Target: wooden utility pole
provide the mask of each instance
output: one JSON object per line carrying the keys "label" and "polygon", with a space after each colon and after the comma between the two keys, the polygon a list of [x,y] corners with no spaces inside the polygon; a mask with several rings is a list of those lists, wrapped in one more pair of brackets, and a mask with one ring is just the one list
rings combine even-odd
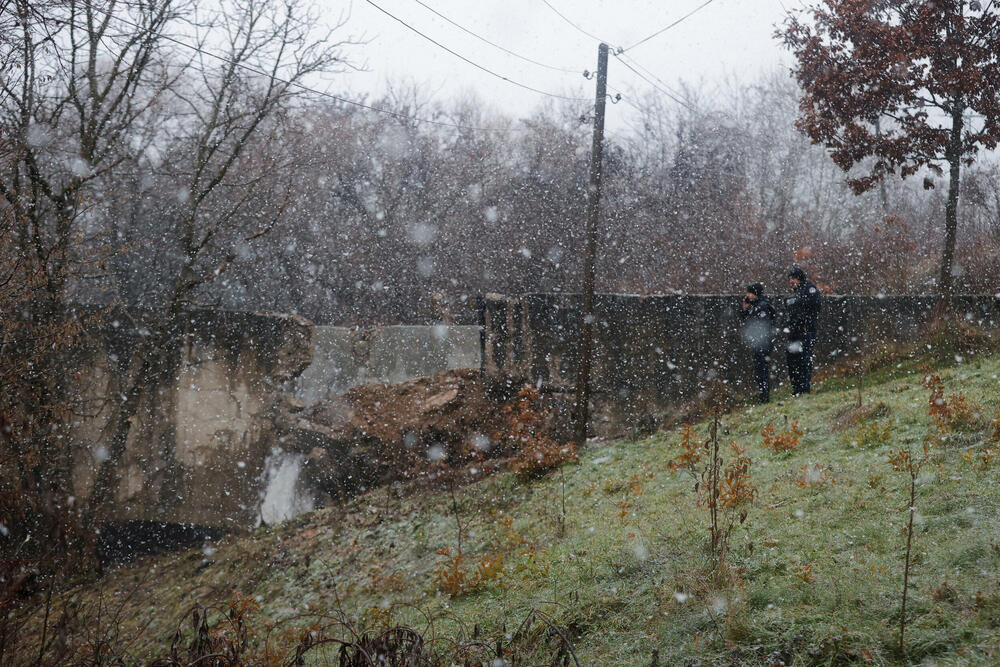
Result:
{"label": "wooden utility pole", "polygon": [[603,144],[609,46],[603,43],[599,47],[592,151],[589,178],[586,235],[579,330],[575,417],[575,442],[581,448],[586,442],[589,417],[590,379],[593,350],[593,334],[595,321],[594,304],[596,247],[598,234],[597,227],[601,194]]}

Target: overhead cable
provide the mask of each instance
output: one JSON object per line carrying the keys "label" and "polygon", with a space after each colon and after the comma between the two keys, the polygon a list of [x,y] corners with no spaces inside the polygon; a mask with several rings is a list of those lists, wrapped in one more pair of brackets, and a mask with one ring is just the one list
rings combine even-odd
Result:
{"label": "overhead cable", "polygon": [[683,16],[661,29],[655,32],[626,48],[620,50],[619,53],[624,53],[658,36],[679,24],[705,7],[713,2],[715,0],[707,0],[687,14]]}
{"label": "overhead cable", "polygon": [[542,0],[543,3],[552,11],[572,27],[586,36],[598,42],[604,43],[608,40],[604,40],[597,36],[585,30],[568,18],[557,9],[547,0]]}
{"label": "overhead cable", "polygon": [[[258,75],[270,78],[294,88],[353,106],[394,117],[400,120],[419,122],[445,127],[487,132],[501,132],[516,131],[520,129],[515,127],[507,128],[496,128],[472,126],[412,116],[391,110],[373,106],[310,87],[300,83],[287,80],[242,62],[236,61],[205,49],[200,46],[183,41],[165,34],[161,34],[160,38],[208,57]],[[140,30],[147,30],[142,26],[105,10],[101,10],[109,17]]]}
{"label": "overhead cable", "polygon": [[620,63],[630,70],[640,78],[664,95],[677,103],[691,111],[698,111],[695,107],[688,102],[677,96],[665,90],[649,79],[626,61],[619,57],[618,59]]}
{"label": "overhead cable", "polygon": [[518,82],[503,75],[497,73],[473,61],[435,40],[384,9],[371,0],[364,0],[369,4],[378,10],[401,24],[405,27],[444,50],[465,62],[495,77],[522,88],[539,94],[559,99],[574,101],[590,101],[586,98],[583,98],[563,95],[549,92],[532,87]]}
{"label": "overhead cable", "polygon": [[[683,99],[681,95],[674,91],[651,72],[634,60],[628,61],[624,60],[622,56],[627,51],[673,27],[715,0],[707,0],[703,4],[671,24],[627,48],[612,48],[611,53],[617,57],[622,64],[659,92],[681,105],[690,110],[695,111],[694,107]],[[562,13],[547,0],[541,0],[545,5],[569,25],[584,35],[599,42],[610,43],[585,30]],[[640,72],[636,68],[644,70],[647,74],[655,79],[659,84],[655,83]],[[639,108],[626,100],[634,108]]]}
{"label": "overhead cable", "polygon": [[636,68],[640,70],[647,75],[651,77],[664,89],[666,93],[683,98],[687,96],[672,88],[649,69],[645,67],[633,57],[620,53],[615,56],[625,64],[626,61]]}
{"label": "overhead cable", "polygon": [[522,55],[495,43],[485,38],[473,31],[459,24],[428,5],[421,0],[413,0],[440,18],[464,32],[489,45],[519,59],[538,66],[555,71],[574,74],[580,74],[579,70],[575,70],[547,64]]}

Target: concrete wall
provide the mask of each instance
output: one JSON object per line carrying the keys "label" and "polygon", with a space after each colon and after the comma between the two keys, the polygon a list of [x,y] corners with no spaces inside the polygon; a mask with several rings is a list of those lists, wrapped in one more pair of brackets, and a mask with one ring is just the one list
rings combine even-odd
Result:
{"label": "concrete wall", "polygon": [[[147,391],[130,432],[126,451],[117,470],[120,480],[115,492],[115,504],[106,519],[114,521],[163,521],[222,526],[252,525],[257,516],[263,463],[274,445],[272,417],[275,403],[283,398],[282,387],[311,361],[311,324],[300,318],[285,315],[200,311],[184,315],[176,324],[171,350],[176,366],[174,381]],[[137,329],[126,329],[113,318],[101,342],[92,352],[79,379],[81,395],[92,397],[97,410],[77,422],[72,438],[75,457],[74,493],[82,502],[89,496],[99,463],[107,456],[107,435],[114,418],[120,378],[129,366],[128,355]]]}
{"label": "concrete wall", "polygon": [[[597,431],[611,430],[697,397],[711,382],[723,382],[736,392],[751,397],[754,392],[748,350],[742,345],[736,318],[737,296],[673,296],[597,295],[596,303],[595,349],[592,378]],[[557,392],[570,392],[575,384],[580,297],[574,294],[530,294],[518,296],[489,295],[480,300],[480,320],[483,326],[483,372],[499,383],[532,383]],[[859,353],[871,353],[884,344],[911,341],[938,301],[933,297],[892,297],[826,296],[823,302],[816,353],[816,368]],[[995,328],[1000,324],[1000,297],[955,297],[952,308],[980,326]],[[785,379],[785,341],[780,335],[776,343],[775,373]]]}
{"label": "concrete wall", "polygon": [[[176,369],[172,381],[145,394],[118,470],[114,507],[106,518],[115,522],[163,522],[221,526],[251,526],[258,520],[266,460],[278,443],[282,428],[274,423],[279,407],[294,398],[311,406],[360,384],[401,381],[449,369],[480,366],[480,330],[478,326],[394,326],[361,330],[337,327],[317,327],[297,316],[196,310],[177,321],[171,351]],[[95,409],[76,423],[72,435],[74,454],[74,495],[84,503],[90,494],[98,466],[105,457],[123,375],[130,367],[130,352],[142,330],[141,315],[110,315],[106,329],[81,364],[77,392]]]}
{"label": "concrete wall", "polygon": [[[575,295],[533,294],[512,297],[490,295],[480,301],[481,326],[393,326],[364,330],[315,326],[300,318],[285,315],[202,311],[185,314],[176,324],[171,351],[177,368],[172,381],[153,389],[145,396],[120,466],[112,521],[182,522],[215,526],[252,526],[259,514],[265,459],[279,443],[278,408],[292,397],[310,406],[366,382],[396,382],[449,369],[480,366],[495,382],[516,387],[526,382],[564,393],[571,391],[575,378],[579,297]],[[724,382],[735,391],[749,396],[753,393],[748,354],[741,343],[735,319],[736,298],[720,296],[661,296],[602,295],[598,296],[594,373],[595,430],[610,431],[693,398],[713,382]],[[111,318],[100,342],[82,362],[75,383],[91,409],[76,423],[71,442],[76,459],[74,493],[83,502],[88,497],[120,395],[119,384],[142,324],[125,327],[133,318]],[[912,338],[937,302],[932,297],[825,297],[821,318],[816,366]],[[954,309],[976,324],[996,328],[1000,322],[1000,299],[988,297],[955,298]],[[783,341],[778,339],[775,365],[784,377]]]}
{"label": "concrete wall", "polygon": [[431,375],[447,369],[480,367],[480,327],[438,325],[434,326],[392,326],[364,329],[318,326],[313,331],[314,359],[292,383],[291,393],[310,407],[332,396],[343,393],[352,387],[370,383],[399,382],[416,377]]}

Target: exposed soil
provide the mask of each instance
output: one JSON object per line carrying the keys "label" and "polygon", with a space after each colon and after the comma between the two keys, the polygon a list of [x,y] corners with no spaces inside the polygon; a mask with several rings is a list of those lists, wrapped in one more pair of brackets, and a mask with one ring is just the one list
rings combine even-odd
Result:
{"label": "exposed soil", "polygon": [[318,492],[337,499],[353,495],[373,486],[437,476],[444,472],[480,463],[477,470],[493,467],[489,463],[512,453],[497,445],[498,436],[509,428],[510,418],[505,409],[514,400],[503,396],[495,398],[477,369],[458,369],[394,384],[385,383],[360,386],[308,410],[285,409],[277,421],[280,444],[287,450],[301,451],[307,455],[304,473]]}
{"label": "exposed soil", "polygon": [[[458,369],[394,384],[386,383],[355,387],[334,401],[319,406],[310,412],[310,420],[351,430],[389,443],[414,435],[423,442],[456,444],[468,440],[476,434],[491,434],[501,426],[503,403],[488,398],[486,384],[477,369]],[[344,416],[349,418],[349,426],[345,423]],[[346,406],[350,415],[343,414]]]}

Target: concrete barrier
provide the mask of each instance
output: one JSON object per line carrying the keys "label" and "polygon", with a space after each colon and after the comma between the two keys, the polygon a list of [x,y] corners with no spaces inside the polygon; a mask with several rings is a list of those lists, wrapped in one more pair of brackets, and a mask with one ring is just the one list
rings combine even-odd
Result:
{"label": "concrete barrier", "polygon": [[[647,296],[604,294],[595,296],[595,342],[591,384],[595,418],[591,426],[596,432],[613,433],[630,424],[647,423],[649,417],[693,399],[714,382],[724,383],[731,391],[751,396],[754,388],[749,353],[741,341],[736,315],[739,297],[712,295],[675,295]],[[492,294],[480,299],[483,373],[494,382],[514,386],[529,383],[554,392],[572,393],[576,379],[580,294],[530,294],[510,296]],[[884,345],[910,342],[933,313],[939,299],[931,296],[838,296],[824,296],[816,352],[816,369],[855,355],[875,353]],[[1000,296],[960,296],[952,299],[952,311],[987,329],[1000,327]],[[786,341],[780,331],[775,343],[774,368],[776,377],[787,377],[784,366]]]}
{"label": "concrete barrier", "polygon": [[[184,313],[170,326],[174,332],[168,352],[174,368],[173,377],[144,391],[124,452],[115,471],[114,505],[105,511],[106,521],[221,526],[252,525],[257,518],[261,479],[265,460],[274,445],[273,406],[283,398],[280,388],[298,374],[312,360],[311,323],[299,317],[269,313],[198,310]],[[103,331],[94,333],[90,349],[79,355],[80,371],[71,375],[76,393],[101,409],[74,422],[70,442],[74,458],[73,493],[81,504],[90,497],[98,470],[106,458],[118,401],[109,399],[119,396],[136,334],[141,336],[141,328],[119,326],[144,314],[111,314]]]}
{"label": "concrete barrier", "polygon": [[[360,384],[401,381],[445,370],[480,366],[480,328],[476,326],[393,326],[360,330],[337,327],[318,327],[301,318],[281,314],[199,310],[183,314],[173,326],[170,355],[175,368],[172,379],[145,392],[124,453],[116,468],[115,504],[106,512],[108,521],[219,526],[253,526],[259,517],[267,458],[280,444],[273,419],[290,395],[311,406]],[[74,423],[71,441],[74,456],[73,493],[83,503],[90,495],[98,469],[105,457],[117,402],[106,399],[118,395],[139,328],[119,326],[140,316],[114,313],[104,331],[95,333],[93,344],[80,358],[75,390],[85,400],[102,408]]]}

